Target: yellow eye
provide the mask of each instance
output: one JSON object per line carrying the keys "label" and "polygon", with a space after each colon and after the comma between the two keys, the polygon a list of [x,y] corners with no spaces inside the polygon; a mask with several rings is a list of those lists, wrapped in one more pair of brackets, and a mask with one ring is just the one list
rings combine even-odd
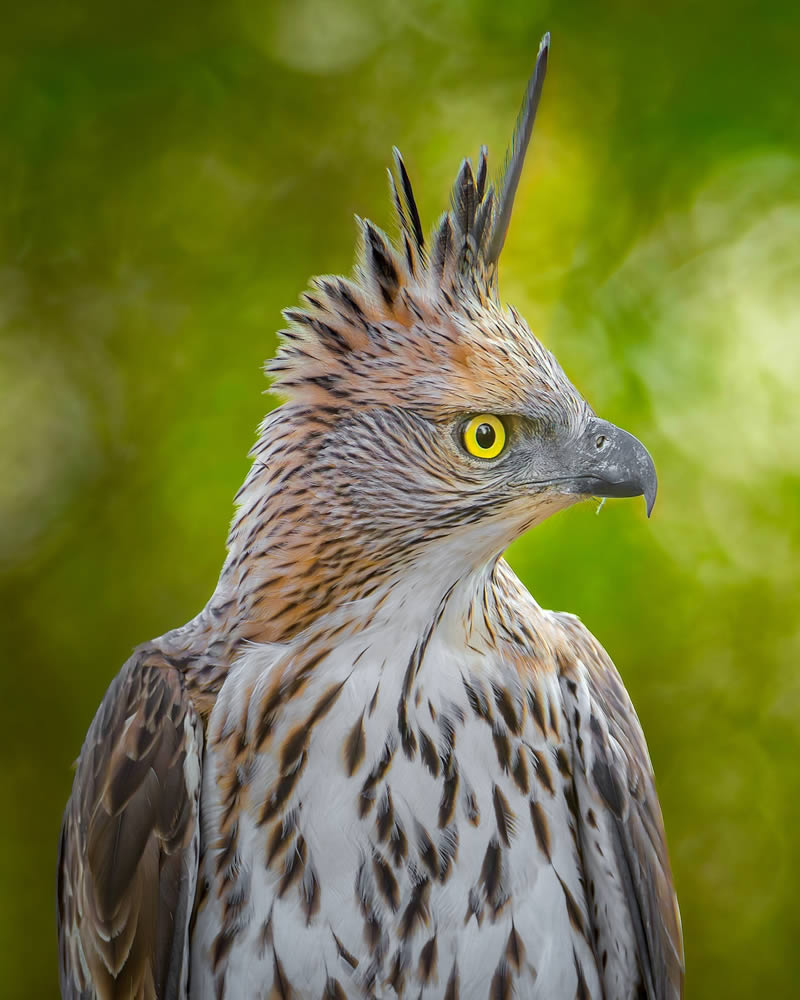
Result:
{"label": "yellow eye", "polygon": [[497,416],[486,414],[480,414],[470,419],[463,432],[463,440],[466,450],[473,456],[485,459],[491,459],[497,457],[502,451],[506,442],[506,433],[504,425]]}

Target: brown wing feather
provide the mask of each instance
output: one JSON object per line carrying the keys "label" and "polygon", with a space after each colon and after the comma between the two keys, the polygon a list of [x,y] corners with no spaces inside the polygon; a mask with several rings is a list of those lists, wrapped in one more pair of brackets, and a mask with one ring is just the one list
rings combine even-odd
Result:
{"label": "brown wing feather", "polygon": [[198,814],[202,750],[202,726],[185,692],[180,673],[139,652],[128,661],[109,688],[86,736],[61,830],[58,866],[58,919],[61,995],[71,998],[177,998],[185,996],[187,967],[187,933],[198,869]]}
{"label": "brown wing feather", "polygon": [[620,888],[631,919],[643,994],[650,1000],[678,1000],[683,994],[684,962],[680,919],[671,873],[662,818],[646,743],[635,711],[613,663],[598,642],[576,618],[558,614],[557,619],[566,636],[565,655],[560,657],[565,699],[580,702],[577,686],[586,684],[589,718],[582,718],[581,746],[573,732],[575,762],[584,767],[579,786],[581,836],[587,846],[585,857],[590,857],[589,843],[597,843],[598,834],[586,822],[587,810],[603,811],[607,817]]}

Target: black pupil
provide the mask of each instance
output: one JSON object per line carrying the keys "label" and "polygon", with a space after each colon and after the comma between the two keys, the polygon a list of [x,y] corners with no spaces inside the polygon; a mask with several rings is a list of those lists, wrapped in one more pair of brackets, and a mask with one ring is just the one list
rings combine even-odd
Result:
{"label": "black pupil", "polygon": [[496,434],[495,430],[489,423],[482,423],[477,428],[475,432],[475,438],[478,445],[481,449],[486,450],[490,449],[495,444]]}

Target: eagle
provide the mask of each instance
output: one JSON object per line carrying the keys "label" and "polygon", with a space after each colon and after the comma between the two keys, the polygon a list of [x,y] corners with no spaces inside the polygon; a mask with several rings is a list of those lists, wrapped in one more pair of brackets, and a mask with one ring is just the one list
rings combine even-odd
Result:
{"label": "eagle", "polygon": [[404,160],[396,150],[389,180],[399,229],[393,241],[369,221],[359,220],[360,246],[354,275],[315,278],[299,307],[286,310],[280,349],[268,369],[284,402],[266,416],[241,490],[218,585],[204,609],[189,623],[138,647],[110,685],[83,743],[59,838],[57,901],[61,994],[71,1000],[277,998],[284,1000],[580,998],[671,1000],[683,992],[682,933],[653,773],[640,723],[607,652],[575,616],[541,609],[502,557],[510,542],[554,513],[586,498],[644,496],[649,514],[658,485],[652,459],[636,437],[597,416],[517,311],[500,302],[496,274],[547,68],[550,41],[544,36],[503,171],[490,183],[486,148],[458,171],[449,208],[426,236]]}

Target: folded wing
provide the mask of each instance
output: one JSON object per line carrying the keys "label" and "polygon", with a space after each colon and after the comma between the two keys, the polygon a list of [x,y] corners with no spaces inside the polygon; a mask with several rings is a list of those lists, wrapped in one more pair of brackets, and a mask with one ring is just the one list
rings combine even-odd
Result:
{"label": "folded wing", "polygon": [[79,758],[72,793],[63,819],[58,858],[58,921],[61,991],[64,998],[185,998],[188,969],[188,930],[197,877],[199,844],[198,815],[202,750],[202,726],[184,691],[181,674],[140,652],[129,660],[110,687],[92,723]]}
{"label": "folded wing", "polygon": [[637,717],[615,667],[601,646],[575,617],[557,615],[565,640],[559,655],[560,681],[571,724],[577,824],[584,875],[607,996],[637,995],[653,1000],[678,1000],[683,994],[684,965],[681,927],[666,845],[662,818],[645,740]]}

